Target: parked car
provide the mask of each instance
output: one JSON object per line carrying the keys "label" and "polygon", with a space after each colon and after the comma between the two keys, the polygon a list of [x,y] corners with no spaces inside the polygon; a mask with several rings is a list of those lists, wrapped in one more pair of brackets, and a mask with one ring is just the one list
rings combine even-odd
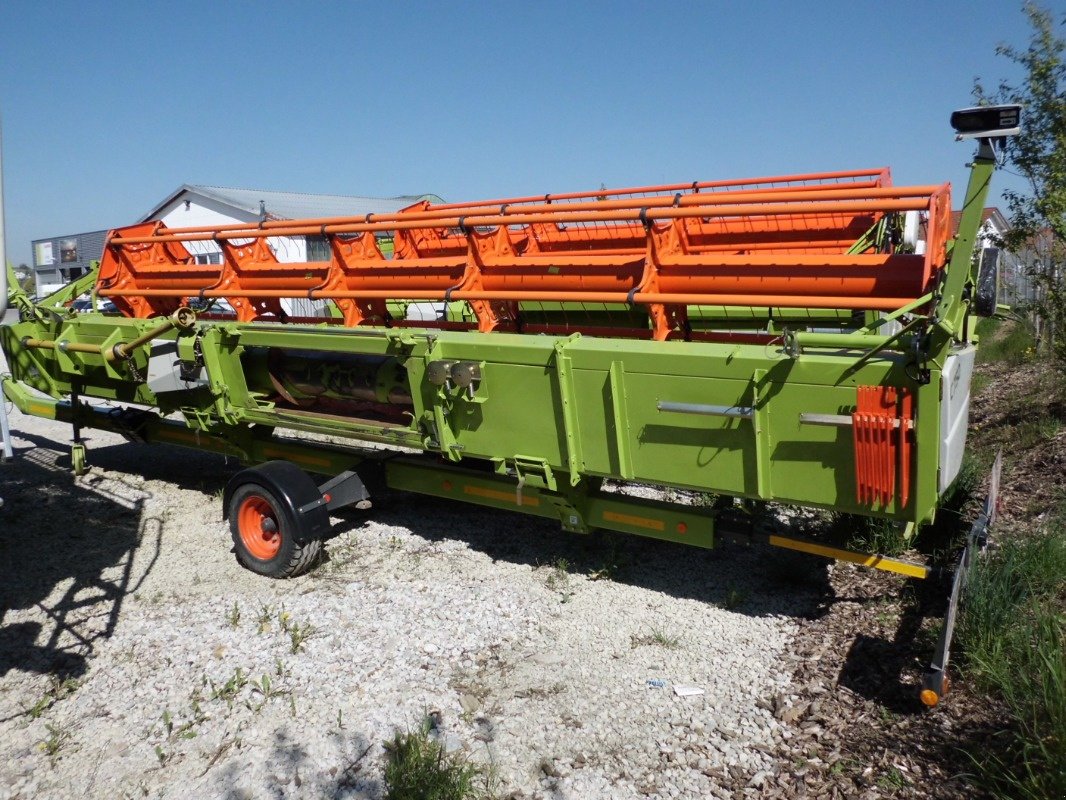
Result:
{"label": "parked car", "polygon": [[[94,310],[91,298],[85,297],[79,297],[72,302],[70,307],[77,313],[86,313]],[[106,298],[98,299],[97,305],[95,310],[105,314],[117,314],[120,312],[114,302]]]}

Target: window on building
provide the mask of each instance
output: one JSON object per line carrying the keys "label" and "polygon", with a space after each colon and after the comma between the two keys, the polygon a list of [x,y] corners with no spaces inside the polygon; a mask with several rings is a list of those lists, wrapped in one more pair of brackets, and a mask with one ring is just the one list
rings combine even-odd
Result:
{"label": "window on building", "polygon": [[77,239],[64,239],[60,241],[60,259],[62,263],[70,263],[78,261],[77,243]]}
{"label": "window on building", "polygon": [[221,252],[214,252],[210,253],[195,254],[195,264],[222,264]]}
{"label": "window on building", "polygon": [[306,260],[309,262],[318,262],[331,260],[331,251],[329,242],[324,236],[306,236]]}

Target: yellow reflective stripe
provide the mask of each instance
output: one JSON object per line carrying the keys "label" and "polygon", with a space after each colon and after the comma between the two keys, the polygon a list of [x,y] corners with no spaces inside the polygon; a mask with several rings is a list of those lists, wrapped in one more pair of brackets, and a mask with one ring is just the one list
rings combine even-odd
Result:
{"label": "yellow reflective stripe", "polygon": [[665,530],[665,523],[663,520],[619,513],[611,511],[603,511],[603,518],[605,521],[616,522],[659,531]]}
{"label": "yellow reflective stripe", "polygon": [[[516,505],[520,505],[517,501],[517,492],[508,492],[472,485],[464,485],[463,490],[465,494],[504,501]],[[523,494],[521,498],[521,505],[534,507],[539,506],[539,499]]]}
{"label": "yellow reflective stripe", "polygon": [[771,545],[799,551],[892,572],[915,578],[928,578],[929,568],[924,566],[876,555],[865,554],[826,546],[800,540],[771,535],[768,540]]}
{"label": "yellow reflective stripe", "polygon": [[55,418],[55,404],[48,404],[31,402],[27,404],[27,412],[32,415],[42,417]]}

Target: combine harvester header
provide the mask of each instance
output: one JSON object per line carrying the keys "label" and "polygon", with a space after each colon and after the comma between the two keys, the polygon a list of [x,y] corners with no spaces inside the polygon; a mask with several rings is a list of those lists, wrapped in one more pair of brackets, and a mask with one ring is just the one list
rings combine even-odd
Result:
{"label": "combine harvester header", "polygon": [[[1017,106],[959,111],[952,124],[980,140],[957,233],[952,231],[949,185],[893,186],[887,168],[410,206],[398,213],[173,229],[155,221],[111,231],[99,269],[37,305],[15,290],[23,321],[0,331],[11,372],[3,391],[23,412],[72,422],[75,468],[85,467],[82,425],[117,430],[132,439],[173,443],[234,455],[252,466],[235,476],[224,496],[239,560],[252,570],[277,577],[297,574],[313,565],[328,529],[328,509],[371,501],[358,470],[378,463],[390,487],[555,518],[571,532],[608,529],[709,547],[720,534],[751,541],[756,530],[732,524],[727,501],[708,507],[643,500],[603,489],[604,480],[643,482],[754,502],[771,501],[874,516],[898,523],[901,537],[931,518],[962,463],[973,360],[972,317],[996,311],[995,262],[974,263],[974,248],[1000,137],[1017,125]],[[772,535],[769,542],[925,577],[929,568]],[[282,239],[311,237],[328,249],[329,259],[294,263],[277,258]],[[335,446],[282,435],[285,430],[412,448],[421,454]],[[68,302],[89,289],[116,304],[119,314],[72,314]],[[296,317],[294,299],[316,302],[329,317]],[[85,404],[89,397],[121,404],[118,408]],[[307,472],[330,476],[320,486]]]}
{"label": "combine harvester header", "polygon": [[[480,331],[571,333],[581,325],[526,325],[522,305],[536,302],[630,305],[648,314],[652,325],[598,330],[600,334],[692,339],[687,307],[695,305],[789,308],[897,310],[925,294],[944,267],[951,220],[949,186],[891,187],[888,169],[661,186],[439,205],[423,202],[400,213],[170,230],[157,221],[114,231],[105,250],[98,286],[99,296],[110,297],[130,317],[166,316],[191,296],[227,298],[242,323],[282,315],[281,298],[304,297],[334,301],[346,325],[397,324],[386,308],[387,300],[466,301]],[[279,263],[268,241],[281,236],[320,236],[330,243],[331,260],[297,265]],[[908,254],[900,250],[900,232],[889,227],[906,213],[927,215],[927,254]],[[186,243],[218,243],[222,265],[197,265]],[[387,260],[377,243],[380,235],[394,237],[393,257]]]}

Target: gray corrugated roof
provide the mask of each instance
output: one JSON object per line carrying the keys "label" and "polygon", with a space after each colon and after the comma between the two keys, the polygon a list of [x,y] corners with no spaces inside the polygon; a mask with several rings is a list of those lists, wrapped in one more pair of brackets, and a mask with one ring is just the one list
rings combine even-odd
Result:
{"label": "gray corrugated roof", "polygon": [[148,220],[186,191],[208,198],[256,216],[260,213],[260,201],[264,202],[268,217],[279,219],[298,219],[302,218],[364,215],[368,213],[385,213],[397,211],[423,199],[433,202],[442,202],[441,198],[433,194],[417,195],[407,195],[385,198],[376,198],[342,195],[315,194],[186,184],[169,195],[141,219]]}

